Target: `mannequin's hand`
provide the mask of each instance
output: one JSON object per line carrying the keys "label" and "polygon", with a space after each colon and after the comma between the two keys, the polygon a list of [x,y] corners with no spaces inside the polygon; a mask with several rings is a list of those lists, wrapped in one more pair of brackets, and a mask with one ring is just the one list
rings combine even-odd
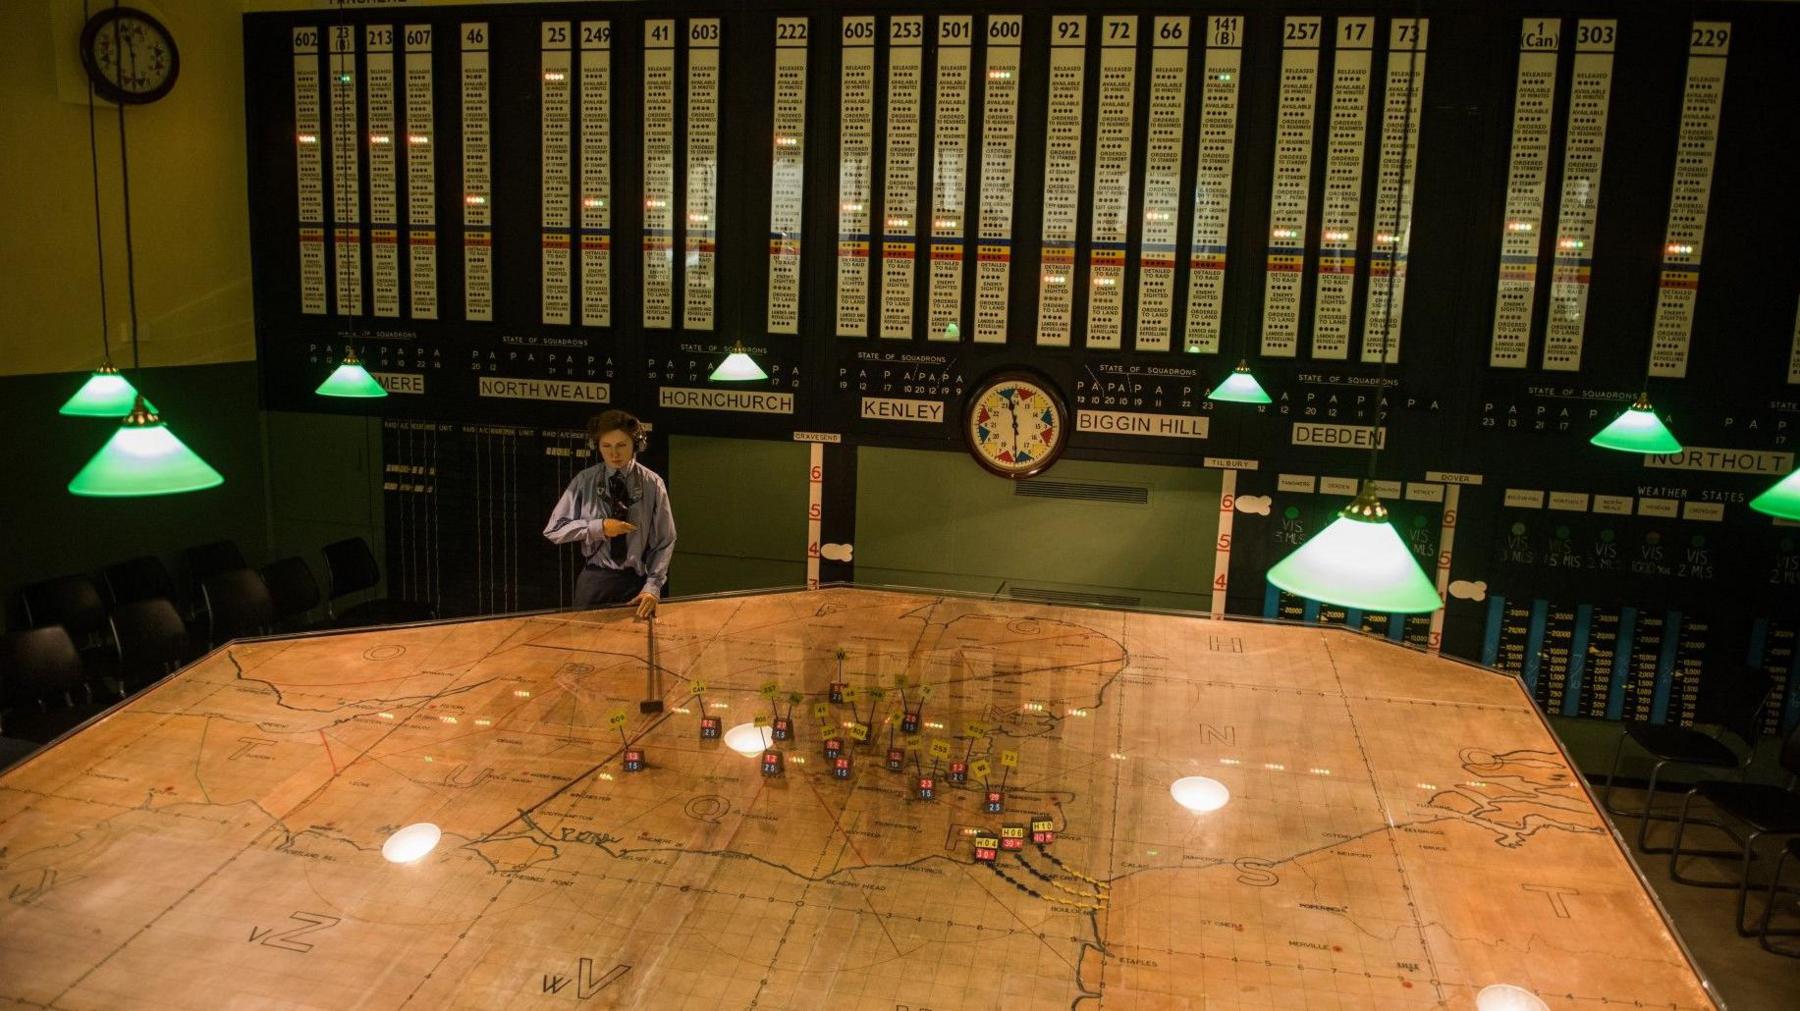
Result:
{"label": "mannequin's hand", "polygon": [[619,537],[628,534],[636,529],[635,525],[626,521],[611,518],[603,519],[603,534],[609,538]]}
{"label": "mannequin's hand", "polygon": [[633,602],[637,605],[636,616],[641,619],[653,617],[656,611],[658,603],[657,595],[648,591],[642,591]]}

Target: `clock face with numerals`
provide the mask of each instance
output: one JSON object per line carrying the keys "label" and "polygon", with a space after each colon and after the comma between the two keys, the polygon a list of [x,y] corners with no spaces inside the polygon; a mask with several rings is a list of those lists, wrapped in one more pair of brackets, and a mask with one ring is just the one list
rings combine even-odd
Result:
{"label": "clock face with numerals", "polygon": [[120,104],[143,104],[159,100],[172,89],[179,71],[179,56],[171,32],[154,17],[136,9],[121,7],[104,10],[94,15],[85,25],[81,40],[81,56],[84,68],[98,96]]}
{"label": "clock face with numerals", "polygon": [[966,408],[965,435],[971,454],[983,467],[1000,476],[1017,479],[1034,476],[1049,467],[1061,453],[1067,438],[1067,411],[1060,396],[1046,379],[1029,372],[1002,372],[987,379],[973,391]]}

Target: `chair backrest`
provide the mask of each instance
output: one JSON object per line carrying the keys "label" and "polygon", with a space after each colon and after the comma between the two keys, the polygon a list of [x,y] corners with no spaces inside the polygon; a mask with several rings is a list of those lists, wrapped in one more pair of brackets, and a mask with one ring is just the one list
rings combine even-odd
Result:
{"label": "chair backrest", "polygon": [[380,571],[370,547],[364,539],[358,536],[325,545],[322,550],[327,569],[328,597],[333,600],[348,594],[373,587],[380,581]]}
{"label": "chair backrest", "polygon": [[1737,672],[1738,676],[1732,687],[1722,725],[1754,749],[1763,732],[1767,708],[1775,702],[1775,688],[1764,671],[1746,668]]}
{"label": "chair backrest", "polygon": [[202,593],[209,620],[209,639],[215,645],[242,635],[260,633],[272,623],[274,614],[269,592],[260,575],[249,569],[238,569],[212,575],[201,582]]}
{"label": "chair backrest", "polygon": [[146,555],[108,566],[103,571],[103,577],[113,606],[140,600],[160,598],[175,600],[175,586],[165,566],[157,556]]}
{"label": "chair backrest", "polygon": [[21,594],[27,621],[32,628],[61,624],[73,638],[84,639],[106,626],[106,610],[99,591],[92,579],[84,575],[71,575],[44,581],[27,586]]}
{"label": "chair backrest", "polygon": [[242,553],[234,541],[227,539],[190,547],[181,552],[182,567],[186,571],[190,586],[197,586],[210,576],[249,567]]}
{"label": "chair backrest", "polygon": [[261,573],[271,598],[275,619],[282,619],[308,613],[321,602],[320,589],[309,567],[303,558],[295,556],[278,560],[263,567]]}
{"label": "chair backrest", "polygon": [[168,673],[193,658],[193,650],[186,626],[172,603],[165,599],[158,598],[122,605],[111,612],[110,619],[122,669],[127,673]]}
{"label": "chair backrest", "polygon": [[71,701],[69,695],[83,683],[82,664],[74,643],[66,630],[60,624],[7,634],[0,650],[0,677],[6,684],[7,694],[13,701],[42,700],[65,704]]}
{"label": "chair backrest", "polygon": [[1790,778],[1800,777],[1800,723],[1796,723],[1784,739],[1778,758],[1780,766],[1790,774]]}

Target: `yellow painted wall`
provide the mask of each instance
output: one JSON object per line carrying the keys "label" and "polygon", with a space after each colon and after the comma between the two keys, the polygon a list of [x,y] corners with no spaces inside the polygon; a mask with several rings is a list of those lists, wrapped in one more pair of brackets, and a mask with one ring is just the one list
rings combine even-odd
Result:
{"label": "yellow painted wall", "polygon": [[[174,33],[182,61],[175,90],[156,104],[127,109],[139,315],[145,365],[167,366],[252,360],[255,356],[250,277],[243,86],[241,0],[167,0],[130,4],[155,13]],[[60,96],[81,97],[79,87],[58,88],[59,60],[65,81],[80,70],[76,55],[82,19],[80,0],[18,0],[0,5],[0,182],[0,332],[0,375],[86,371],[98,363],[100,318],[86,105]],[[125,270],[120,204],[117,120],[110,106],[98,108],[102,206],[105,223],[109,310],[115,330],[126,315]],[[115,360],[123,366],[131,354],[115,334]]]}

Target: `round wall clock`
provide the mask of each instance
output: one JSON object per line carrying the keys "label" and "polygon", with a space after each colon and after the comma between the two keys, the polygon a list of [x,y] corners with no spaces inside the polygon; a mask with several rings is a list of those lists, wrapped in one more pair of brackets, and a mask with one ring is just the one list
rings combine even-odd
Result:
{"label": "round wall clock", "polygon": [[1033,372],[1003,371],[987,378],[973,390],[966,407],[964,434],[971,454],[980,465],[999,476],[1016,479],[1034,476],[1049,467],[1063,451],[1067,434],[1067,411],[1060,396],[1048,381]]}
{"label": "round wall clock", "polygon": [[121,7],[106,9],[94,15],[85,25],[81,38],[81,55],[83,66],[98,96],[122,104],[146,104],[162,98],[173,88],[179,69],[179,56],[171,33],[162,23],[147,13],[132,8]]}

